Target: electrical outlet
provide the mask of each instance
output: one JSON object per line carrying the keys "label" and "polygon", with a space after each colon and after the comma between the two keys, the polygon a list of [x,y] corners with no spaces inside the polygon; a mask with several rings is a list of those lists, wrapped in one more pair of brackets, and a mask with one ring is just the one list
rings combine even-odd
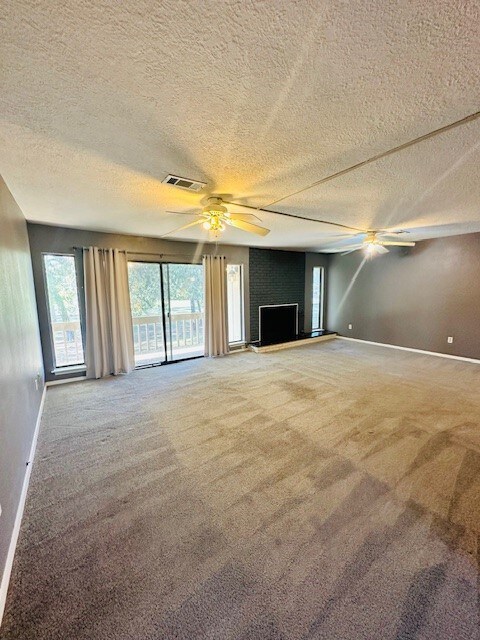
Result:
{"label": "electrical outlet", "polygon": [[454,340],[453,337],[454,336],[451,336],[447,337],[447,342],[448,344],[452,344]]}
{"label": "electrical outlet", "polygon": [[348,329],[351,330],[353,329],[353,325],[352,324],[348,324]]}

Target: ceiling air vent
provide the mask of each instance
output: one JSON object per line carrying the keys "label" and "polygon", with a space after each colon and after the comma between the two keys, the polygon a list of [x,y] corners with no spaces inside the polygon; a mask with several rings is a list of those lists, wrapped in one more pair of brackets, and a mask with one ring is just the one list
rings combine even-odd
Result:
{"label": "ceiling air vent", "polygon": [[198,192],[207,184],[205,183],[169,174],[165,178],[162,182],[174,186],[187,190]]}

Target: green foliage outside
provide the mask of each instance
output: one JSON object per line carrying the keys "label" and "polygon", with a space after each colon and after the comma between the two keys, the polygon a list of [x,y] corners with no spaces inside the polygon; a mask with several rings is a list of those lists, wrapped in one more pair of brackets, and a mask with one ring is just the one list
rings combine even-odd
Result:
{"label": "green foliage outside", "polygon": [[[184,313],[197,312],[203,310],[203,269],[200,265],[178,264],[170,264],[163,267],[166,299],[170,293],[171,309],[173,313]],[[158,264],[151,263],[129,262],[129,283],[132,313],[134,317],[161,315],[162,311],[161,302],[160,268]]]}
{"label": "green foliage outside", "polygon": [[[79,313],[75,264],[72,256],[45,255],[45,265],[51,321],[58,322],[79,321]],[[203,311],[203,269],[200,265],[178,264],[170,264],[163,267],[166,299],[170,296],[172,313],[186,313]],[[160,265],[153,263],[129,262],[129,281],[132,315],[137,317],[162,314],[161,300]]]}
{"label": "green foliage outside", "polygon": [[52,322],[66,322],[79,320],[79,312],[77,288],[75,264],[73,256],[67,256],[45,255],[45,265],[50,313]]}

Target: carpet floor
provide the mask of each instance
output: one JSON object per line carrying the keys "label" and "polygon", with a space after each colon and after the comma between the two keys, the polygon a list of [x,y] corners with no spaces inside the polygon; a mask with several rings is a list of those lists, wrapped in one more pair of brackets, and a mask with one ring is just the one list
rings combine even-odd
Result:
{"label": "carpet floor", "polygon": [[339,340],[267,354],[241,353],[214,360],[199,360],[135,372],[129,376],[57,386],[49,389],[1,635],[3,640],[122,640],[126,639],[239,640],[474,640],[479,638],[480,447],[480,369],[478,365]]}

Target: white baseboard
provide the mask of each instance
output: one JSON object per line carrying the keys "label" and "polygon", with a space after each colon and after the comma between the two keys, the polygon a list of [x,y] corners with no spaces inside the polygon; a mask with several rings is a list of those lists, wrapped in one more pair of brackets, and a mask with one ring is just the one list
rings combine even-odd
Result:
{"label": "white baseboard", "polygon": [[449,359],[459,360],[476,364],[480,364],[480,360],[471,358],[429,351],[412,348],[405,347],[384,343],[352,338],[345,336],[340,336],[340,335],[336,337],[344,340],[357,342],[390,348],[400,350],[407,351]]}
{"label": "white baseboard", "polygon": [[75,377],[67,378],[56,380],[48,381],[45,383],[46,387],[55,386],[57,385],[70,383],[79,382],[87,380],[86,376],[79,376]]}
{"label": "white baseboard", "polygon": [[6,602],[7,594],[13,563],[17,543],[25,505],[28,489],[36,448],[39,430],[46,394],[46,384],[43,391],[38,413],[33,437],[28,459],[21,493],[8,552],[5,567],[0,585],[0,626],[1,624]]}

